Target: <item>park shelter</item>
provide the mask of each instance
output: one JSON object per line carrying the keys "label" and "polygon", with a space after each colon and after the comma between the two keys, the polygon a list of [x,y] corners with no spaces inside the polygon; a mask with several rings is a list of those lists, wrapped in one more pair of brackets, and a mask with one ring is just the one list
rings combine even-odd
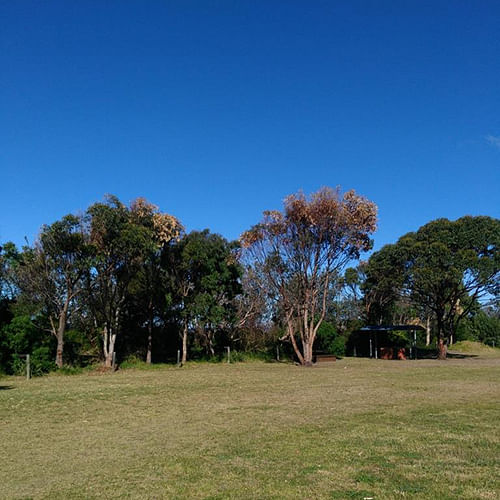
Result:
{"label": "park shelter", "polygon": [[[358,339],[362,341],[358,348],[361,347],[361,354],[363,351],[363,343],[365,347],[364,351],[368,350],[369,357],[377,359],[382,355],[387,359],[392,359],[394,348],[398,349],[396,356],[399,359],[406,359],[406,349],[408,349],[409,359],[417,359],[417,331],[425,331],[424,327],[417,325],[377,325],[375,326],[366,326],[357,331],[359,334]],[[387,334],[390,332],[407,332],[405,346],[391,346]],[[368,349],[366,349],[366,344],[368,344]]]}

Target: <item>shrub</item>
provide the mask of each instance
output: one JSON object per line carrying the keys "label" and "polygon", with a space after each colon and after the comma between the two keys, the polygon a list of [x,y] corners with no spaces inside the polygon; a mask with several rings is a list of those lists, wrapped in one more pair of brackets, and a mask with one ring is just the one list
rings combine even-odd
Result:
{"label": "shrub", "polygon": [[[240,362],[263,361],[269,361],[273,359],[269,352],[261,351],[248,352],[236,351],[231,351],[231,355],[230,358],[231,362]],[[223,361],[227,361],[227,354],[223,360]]]}
{"label": "shrub", "polygon": [[31,375],[38,376],[55,369],[54,356],[54,338],[41,331],[34,325],[29,316],[24,315],[13,318],[10,324],[4,326],[2,330],[2,344],[7,353],[6,371],[11,374],[22,375],[26,373],[26,361],[23,355],[30,354]]}
{"label": "shrub", "polygon": [[[46,346],[34,348],[30,356],[30,368],[32,376],[40,376],[56,369],[56,366],[51,355],[50,349]],[[11,363],[11,372],[15,375],[26,375],[26,358],[22,357],[18,354],[14,354]]]}
{"label": "shrub", "polygon": [[338,356],[344,356],[346,348],[346,339],[342,336],[338,334],[333,324],[329,322],[325,321],[319,327],[315,344],[315,350]]}

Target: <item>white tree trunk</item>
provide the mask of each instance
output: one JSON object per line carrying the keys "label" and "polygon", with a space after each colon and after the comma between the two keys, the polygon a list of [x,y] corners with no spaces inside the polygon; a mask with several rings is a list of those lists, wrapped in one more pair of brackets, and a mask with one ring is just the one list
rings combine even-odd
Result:
{"label": "white tree trunk", "polygon": [[427,316],[426,323],[426,346],[428,346],[430,345],[431,337],[430,320],[430,316]]}

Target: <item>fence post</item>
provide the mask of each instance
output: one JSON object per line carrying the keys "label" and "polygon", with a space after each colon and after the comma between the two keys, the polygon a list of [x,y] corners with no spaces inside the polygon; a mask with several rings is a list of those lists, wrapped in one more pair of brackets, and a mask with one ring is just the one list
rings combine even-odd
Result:
{"label": "fence post", "polygon": [[27,380],[29,380],[31,376],[30,358],[30,356],[28,353],[26,356],[26,376]]}

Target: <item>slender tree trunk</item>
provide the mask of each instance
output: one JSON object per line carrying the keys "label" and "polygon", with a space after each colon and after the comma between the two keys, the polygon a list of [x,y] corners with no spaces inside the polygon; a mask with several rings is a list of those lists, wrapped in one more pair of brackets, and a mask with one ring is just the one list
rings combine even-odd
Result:
{"label": "slender tree trunk", "polygon": [[430,344],[431,337],[430,320],[430,316],[427,316],[426,321],[426,346],[429,346]]}
{"label": "slender tree trunk", "polygon": [[146,363],[151,365],[152,361],[152,343],[153,321],[153,317],[152,302],[150,302],[149,307],[148,333],[147,353],[146,358]]}
{"label": "slender tree trunk", "polygon": [[182,355],[181,364],[183,365],[186,363],[187,359],[187,346],[188,328],[188,324],[186,319],[184,322],[183,328],[182,341]]}
{"label": "slender tree trunk", "polygon": [[104,325],[103,330],[103,352],[105,361],[105,363],[109,356],[108,345],[108,339],[109,333],[107,325]]}
{"label": "slender tree trunk", "polygon": [[114,313],[113,319],[109,328],[108,337],[107,355],[105,361],[105,367],[113,367],[113,359],[115,352],[115,344],[119,326],[120,312],[120,307],[117,307]]}
{"label": "slender tree trunk", "polygon": [[148,328],[148,342],[147,349],[146,362],[147,364],[151,364],[152,362],[152,335],[150,330]]}
{"label": "slender tree trunk", "polygon": [[437,321],[438,343],[438,359],[442,360],[446,359],[447,353],[447,347],[445,339],[445,330],[443,322],[443,314],[437,313]]}
{"label": "slender tree trunk", "polygon": [[63,364],[64,337],[66,326],[68,309],[69,307],[69,299],[67,299],[60,314],[58,321],[57,333],[56,334],[57,341],[56,358],[55,362],[58,368],[62,368]]}
{"label": "slender tree trunk", "polygon": [[213,358],[215,355],[215,351],[213,346],[213,342],[211,337],[210,334],[207,334],[207,343],[210,354]]}
{"label": "slender tree trunk", "polygon": [[109,368],[113,367],[113,358],[115,351],[115,349],[116,333],[111,332],[108,336],[108,344],[107,355],[105,361],[105,366]]}
{"label": "slender tree trunk", "polygon": [[61,368],[63,365],[63,356],[64,340],[63,336],[58,333],[57,340],[56,361],[55,361],[58,368]]}
{"label": "slender tree trunk", "polygon": [[[105,361],[105,366],[109,368],[113,367],[113,359],[115,351],[115,344],[117,335],[117,331],[118,325],[116,321],[112,325],[104,327],[103,334],[103,341]],[[115,316],[115,318],[118,317],[118,312]]]}
{"label": "slender tree trunk", "polygon": [[300,364],[304,365],[305,364],[304,357],[300,351],[297,344],[294,333],[294,328],[292,319],[288,319],[287,322],[288,337],[290,338],[294,351],[300,363]]}

